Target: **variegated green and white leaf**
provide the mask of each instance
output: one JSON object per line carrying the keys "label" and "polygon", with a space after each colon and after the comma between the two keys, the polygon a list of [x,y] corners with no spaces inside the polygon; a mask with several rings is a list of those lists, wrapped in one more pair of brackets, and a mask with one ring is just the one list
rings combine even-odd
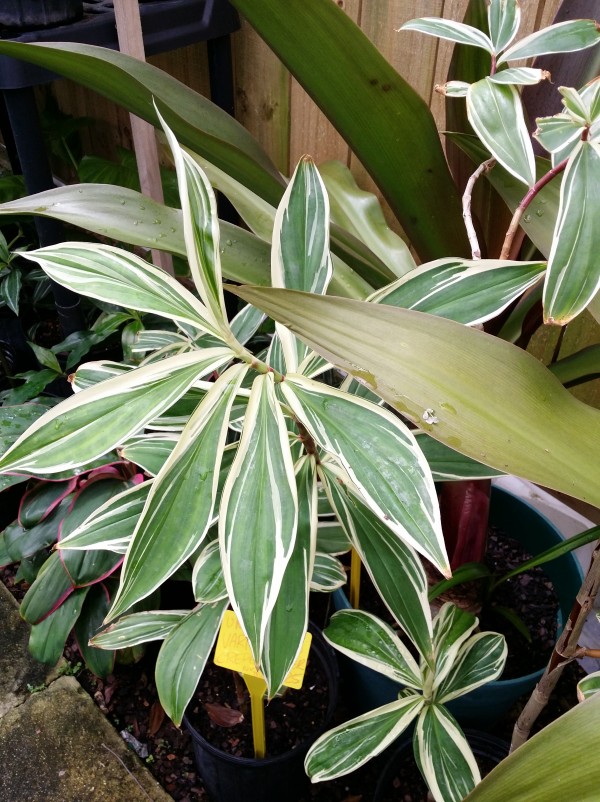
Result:
{"label": "variegated green and white leaf", "polygon": [[415,660],[408,649],[390,626],[375,616],[362,610],[342,610],[334,613],[324,633],[325,638],[337,649],[350,658],[396,681],[414,689],[421,690],[422,686],[421,672]]}
{"label": "variegated green and white leaf", "polygon": [[50,410],[32,424],[29,428],[0,459],[0,471],[24,472],[36,475],[72,470],[107,453],[143,428],[145,424],[167,409],[199,378],[217,369],[231,358],[231,352],[223,347],[201,352],[194,352],[173,357],[162,362],[133,370],[80,392]]}
{"label": "variegated green and white leaf", "polygon": [[600,144],[593,142],[582,142],[569,160],[561,187],[559,212],[549,259],[543,299],[545,322],[564,326],[585,309],[600,287],[600,227],[597,222],[600,211]]}
{"label": "variegated green and white leaf", "polygon": [[237,364],[229,368],[217,381],[190,419],[173,451],[155,480],[123,564],[119,589],[107,618],[111,620],[126,611],[131,605],[147,596],[157,588],[185,562],[201,544],[212,521],[217,492],[221,460],[224,449],[230,410],[236,392],[247,369],[246,365]]}
{"label": "variegated green and white leaf", "polygon": [[594,46],[600,42],[600,34],[597,23],[593,20],[578,19],[561,22],[539,30],[520,40],[505,51],[497,61],[498,66],[503,63],[512,60],[530,58],[541,55],[579,51]]}
{"label": "variegated green and white leaf", "polygon": [[557,161],[561,161],[572,153],[580,139],[585,128],[583,124],[576,122],[569,116],[565,114],[558,114],[552,117],[536,119],[538,128],[533,135],[545,149],[553,155],[553,163],[555,154]]}
{"label": "variegated green and white leaf", "polygon": [[150,351],[155,352],[170,349],[189,350],[192,346],[190,339],[184,335],[177,332],[172,332],[160,330],[153,330],[143,329],[137,333],[134,342],[131,347],[132,353],[138,354]]}
{"label": "variegated green and white leaf", "polygon": [[384,750],[404,731],[408,728],[423,707],[423,698],[420,694],[400,699],[342,724],[321,736],[310,748],[305,761],[305,770],[313,782],[329,780],[346,774],[361,766]]}
{"label": "variegated green and white leaf", "polygon": [[477,479],[492,478],[503,474],[501,472],[480,463],[464,455],[431,437],[424,432],[417,432],[416,438],[430,467],[435,481],[453,481],[463,479]]}
{"label": "variegated green and white leaf", "polygon": [[305,456],[296,467],[298,506],[298,517],[297,532],[293,550],[286,568],[280,590],[266,629],[261,664],[261,669],[267,683],[268,696],[271,697],[279,691],[301,651],[308,624],[308,612],[310,581],[313,573],[317,525],[317,480],[314,457]]}
{"label": "variegated green and white leaf", "polygon": [[563,104],[567,113],[576,121],[591,124],[592,121],[589,116],[589,108],[584,99],[578,91],[572,87],[561,86],[557,89],[563,98]]}
{"label": "variegated green and white leaf", "polygon": [[99,507],[81,524],[58,542],[57,549],[104,549],[124,554],[130,542],[152,486],[153,479],[126,490],[110,499]]}
{"label": "variegated green and white leaf", "polygon": [[520,67],[522,68],[511,68],[499,71],[489,77],[492,82],[498,84],[508,84],[525,86],[526,85],[535,85],[550,78],[550,73],[545,70],[537,68]]}
{"label": "variegated green and white leaf", "polygon": [[91,640],[91,645],[104,649],[117,649],[133,647],[147,642],[165,639],[173,628],[189,614],[189,610],[174,610],[160,611],[146,611],[124,616],[95,635]]}
{"label": "variegated green and white leaf", "polygon": [[363,383],[349,374],[348,374],[340,386],[341,390],[349,394],[363,398],[377,405],[383,405],[383,400],[373,392]]}
{"label": "variegated green and white leaf", "polygon": [[174,723],[179,726],[186,708],[192,697],[216,639],[223,616],[228,605],[227,599],[212,605],[200,605],[173,628],[164,641],[159,652],[155,669],[155,678],[157,690],[162,707]]}
{"label": "variegated green and white leaf", "polygon": [[[319,446],[339,460],[358,489],[362,499],[391,530],[430,560],[445,574],[450,573],[439,516],[436,493],[428,466],[410,430],[396,417],[389,412],[364,400],[300,376],[288,375],[281,389],[293,413],[306,428]],[[351,430],[346,424],[352,420]]]}
{"label": "variegated green and white leaf", "polygon": [[238,313],[230,323],[232,332],[239,343],[244,344],[250,340],[255,334],[266,317],[264,313],[247,303]]}
{"label": "variegated green and white leaf", "polygon": [[351,543],[345,530],[337,521],[320,521],[318,526],[317,535],[317,550],[328,555],[340,555],[348,552],[351,548]]}
{"label": "variegated green and white leaf", "polygon": [[[333,272],[329,246],[329,203],[326,191],[317,169],[309,157],[303,157],[297,166],[280,203],[275,216],[271,262],[271,285],[321,294],[325,293]],[[297,341],[289,330],[281,326],[276,326],[284,352],[288,371],[295,370],[308,352],[307,346]]]}
{"label": "variegated green and white leaf", "polygon": [[219,545],[218,541],[212,541],[202,551],[196,560],[192,574],[192,587],[195,600],[202,603],[213,603],[227,597],[227,591],[224,580]]}
{"label": "variegated green and white leaf", "polygon": [[544,273],[546,266],[544,262],[516,262],[484,259],[480,260],[455,259],[439,259],[418,267],[413,272],[373,294],[371,301],[420,311],[454,320],[469,325],[480,324],[494,317],[506,308],[525,291],[535,284]]}
{"label": "variegated green and white leaf", "polygon": [[310,590],[317,592],[332,592],[337,589],[342,587],[346,584],[347,578],[344,566],[336,557],[329,553],[317,552],[315,558],[310,584]]}
{"label": "variegated green and white leaf", "polygon": [[71,386],[74,392],[78,392],[106,380],[129,372],[135,369],[133,365],[129,365],[111,361],[98,361],[96,362],[87,362],[78,367],[71,380]]}
{"label": "variegated green and white leaf", "polygon": [[345,528],[380,596],[396,620],[429,664],[433,664],[432,627],[427,580],[421,561],[413,549],[399,538],[342,483],[344,478],[329,467],[321,466],[321,475],[339,520]]}
{"label": "variegated green and white leaf", "polygon": [[331,364],[321,356],[308,349],[305,357],[298,367],[297,372],[309,378],[315,378],[320,375],[331,369]]}
{"label": "variegated green and white leaf", "polygon": [[438,686],[452,669],[460,649],[478,625],[478,618],[450,603],[445,603],[440,609],[433,622],[433,635],[435,654],[435,676]]}
{"label": "variegated green and white leaf", "polygon": [[403,24],[399,30],[416,31],[460,44],[476,46],[485,50],[491,54],[495,51],[490,39],[486,34],[474,27],[460,22],[433,17],[424,17],[411,20]]}
{"label": "variegated green and white leaf", "polygon": [[455,98],[462,98],[467,96],[470,83],[462,81],[455,80],[453,81],[449,81],[442,85],[436,85],[436,91],[444,96]]}
{"label": "variegated green and white leaf", "polygon": [[278,333],[276,331],[272,338],[266,357],[266,363],[275,371],[283,375],[287,372],[287,368],[282,343]]}
{"label": "variegated green and white leaf", "polygon": [[297,491],[285,420],[276,397],[272,374],[262,374],[254,380],[238,451],[224,487],[219,520],[219,534],[225,579],[233,608],[250,642],[255,662],[259,664],[268,620],[276,601],[287,565],[294,548],[297,523]]}
{"label": "variegated green and white leaf", "polygon": [[489,632],[474,634],[460,648],[449,673],[439,682],[437,676],[434,681],[434,691],[436,702],[444,704],[475,689],[501,676],[506,661],[507,651],[505,638],[501,635]]}
{"label": "variegated green and white leaf", "polygon": [[152,265],[133,254],[112,246],[99,243],[67,242],[23,253],[22,257],[38,263],[50,278],[73,291],[98,300],[138,311],[153,313],[179,322],[187,323],[200,330],[208,330],[217,333],[207,308],[165,271]]}
{"label": "variegated green and white leaf", "polygon": [[521,19],[521,10],[518,0],[490,0],[488,7],[488,25],[490,33],[490,37],[494,47],[495,52],[498,53],[505,49],[514,39],[518,31]]}
{"label": "variegated green and white leaf", "polygon": [[458,724],[444,707],[434,704],[428,706],[422,710],[417,721],[413,742],[416,762],[436,802],[461,802],[481,779],[479,769],[470,747]]}
{"label": "variegated green and white leaf", "polygon": [[582,702],[600,692],[600,670],[587,675],[577,683],[577,693],[578,701]]}
{"label": "variegated green and white leaf", "polygon": [[227,328],[227,318],[222,283],[222,275],[219,246],[220,232],[216,201],[213,191],[204,173],[192,156],[180,146],[171,130],[159,114],[159,118],[173,155],[176,171],[183,216],[183,233],[190,272],[199,294],[206,308],[213,334]]}
{"label": "variegated green and white leaf", "polygon": [[179,438],[177,435],[161,434],[141,435],[130,438],[119,450],[120,455],[125,459],[141,467],[144,471],[152,476],[157,475],[172,452]]}
{"label": "variegated green and white leaf", "polygon": [[535,160],[531,142],[524,118],[522,105],[518,91],[514,86],[497,84],[486,77],[471,85],[467,95],[467,113],[469,121],[479,138],[501,165],[519,180],[531,187],[535,182]]}

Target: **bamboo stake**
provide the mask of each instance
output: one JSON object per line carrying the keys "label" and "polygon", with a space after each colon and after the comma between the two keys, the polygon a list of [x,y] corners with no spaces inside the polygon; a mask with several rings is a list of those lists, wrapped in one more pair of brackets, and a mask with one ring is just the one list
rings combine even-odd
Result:
{"label": "bamboo stake", "polygon": [[[163,196],[158,157],[158,152],[154,128],[151,124],[130,113],[130,122],[142,193],[162,203]],[[119,47],[121,52],[145,62],[145,55],[138,0],[114,0],[114,7]],[[166,270],[169,274],[175,275],[171,255],[160,250],[152,249],[152,261]]]}

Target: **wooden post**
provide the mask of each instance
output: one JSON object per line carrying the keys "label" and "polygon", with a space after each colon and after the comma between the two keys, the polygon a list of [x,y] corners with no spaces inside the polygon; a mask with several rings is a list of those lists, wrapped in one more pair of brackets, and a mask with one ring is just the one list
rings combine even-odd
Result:
{"label": "wooden post", "polygon": [[[157,201],[164,202],[159,167],[158,152],[154,128],[151,124],[130,113],[130,120],[135,153],[142,192]],[[114,0],[114,7],[118,39],[120,51],[145,62],[145,55],[138,0]],[[170,274],[174,274],[171,255],[163,251],[152,249],[152,258],[155,264],[161,266]]]}

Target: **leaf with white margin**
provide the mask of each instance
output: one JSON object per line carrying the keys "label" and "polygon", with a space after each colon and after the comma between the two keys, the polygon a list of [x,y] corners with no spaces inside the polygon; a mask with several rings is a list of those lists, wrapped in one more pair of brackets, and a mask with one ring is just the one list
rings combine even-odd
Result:
{"label": "leaf with white margin", "polygon": [[419,667],[408,649],[389,625],[370,613],[360,610],[342,610],[333,614],[327,627],[323,633],[328,642],[345,655],[365,666],[413,689],[422,690],[422,679]]}
{"label": "leaf with white margin", "polygon": [[423,697],[415,694],[397,700],[344,723],[322,735],[310,748],[305,760],[305,769],[312,782],[318,782],[333,779],[348,773],[361,766],[384,750],[404,731],[410,726],[424,705]]}
{"label": "leaf with white margin", "polygon": [[502,475],[502,472],[489,467],[470,458],[431,437],[426,432],[416,432],[416,438],[422,451],[430,466],[435,481],[453,481],[463,479],[478,479],[491,478]]}
{"label": "leaf with white margin", "polygon": [[580,19],[561,22],[539,30],[520,40],[502,54],[496,63],[499,65],[510,60],[524,59],[542,55],[580,51],[596,45],[600,42],[600,31],[596,22],[590,19]]}
{"label": "leaf with white margin", "polygon": [[569,159],[561,186],[559,211],[549,258],[543,300],[545,323],[565,325],[585,309],[600,288],[600,227],[597,222],[600,211],[600,143],[582,141]]}
{"label": "leaf with white margin", "polygon": [[178,727],[181,723],[184,712],[193,695],[210,654],[218,633],[228,602],[224,600],[212,605],[202,605],[195,609],[173,628],[164,641],[159,652],[155,668],[155,680],[160,702],[166,713]]}
{"label": "leaf with white margin", "polygon": [[464,798],[477,784],[481,778],[479,770],[471,749],[459,725],[444,707],[433,704],[424,708],[418,718],[413,739],[416,762],[436,802],[461,802]]}
{"label": "leaf with white margin", "polygon": [[107,453],[136,433],[147,423],[170,407],[197,379],[216,370],[231,359],[233,353],[224,347],[182,354],[145,367],[139,368],[86,389],[67,399],[36,420],[29,428],[0,459],[0,472],[26,472],[34,475],[73,470]]}
{"label": "leaf with white margin", "polygon": [[522,67],[520,68],[511,68],[499,71],[488,77],[495,84],[529,85],[535,85],[550,78],[550,73],[543,69],[535,68]]}
{"label": "leaf with white margin", "polygon": [[[275,216],[271,257],[271,276],[272,286],[282,287],[320,294],[325,293],[332,276],[333,269],[329,247],[329,200],[322,180],[312,160],[308,157],[303,157],[298,164],[279,205]],[[297,369],[309,350],[303,343],[297,341],[289,330],[276,324],[276,329],[281,340],[288,371]]]}
{"label": "leaf with white margin", "polygon": [[474,260],[455,258],[445,258],[419,266],[413,272],[373,294],[369,300],[375,302],[429,313],[469,325],[480,324],[494,317],[505,309],[540,279],[546,268],[545,262],[517,262],[486,259]]}
{"label": "leaf with white margin", "polygon": [[249,640],[256,665],[260,662],[266,627],[278,595],[286,568],[294,547],[297,523],[297,499],[296,480],[289,447],[287,426],[275,393],[273,377],[271,373],[260,375],[254,380],[238,450],[223,490],[219,521],[219,536],[225,580],[233,608]]}
{"label": "leaf with white margin", "polygon": [[452,669],[460,649],[476,628],[479,620],[473,615],[448,602],[441,607],[433,622],[433,635],[435,654],[435,676],[438,686]]}
{"label": "leaf with white margin", "polygon": [[346,585],[347,578],[344,566],[336,557],[331,554],[320,552],[316,552],[313,570],[310,582],[310,590],[316,592],[325,592],[329,593]]}
{"label": "leaf with white margin", "polygon": [[444,704],[475,689],[499,677],[503,671],[507,654],[507,648],[504,636],[489,632],[484,632],[473,635],[461,646],[449,672],[440,682],[436,676],[434,683],[434,695],[437,703]]}
{"label": "leaf with white margin", "polygon": [[490,38],[493,44],[495,52],[498,53],[505,49],[515,37],[518,31],[521,19],[521,10],[518,0],[490,0],[488,7],[488,25],[490,33]]}
{"label": "leaf with white margin", "polygon": [[577,697],[579,702],[582,702],[600,692],[600,670],[589,674],[577,683]]}
{"label": "leaf with white margin", "polygon": [[162,434],[133,436],[118,450],[121,457],[139,466],[149,475],[156,476],[172,452],[179,438],[179,435]]}
{"label": "leaf with white margin", "polygon": [[99,361],[87,362],[79,366],[71,379],[71,386],[74,392],[78,392],[108,379],[134,370],[136,366],[107,360]]}
{"label": "leaf with white margin", "polygon": [[[551,154],[560,154],[556,159],[561,161],[572,153],[578,143],[585,128],[584,124],[576,122],[568,114],[558,114],[552,117],[536,119],[537,128],[533,135],[536,140]],[[553,166],[555,161],[553,157]]]}
{"label": "leaf with white margin", "polygon": [[227,316],[223,291],[220,252],[220,229],[215,196],[206,176],[192,156],[180,146],[174,134],[156,108],[161,124],[172,152],[175,166],[183,217],[183,230],[186,252],[191,275],[197,290],[207,310],[213,334],[227,328]]}
{"label": "leaf with white margin", "polygon": [[[336,457],[348,473],[363,500],[388,528],[431,561],[445,575],[449,575],[450,570],[442,532],[436,493],[429,468],[410,430],[393,414],[369,402],[303,377],[289,374],[281,385],[281,390],[294,414],[321,448]],[[346,424],[352,420],[351,430]]]}
{"label": "leaf with white margin", "polygon": [[514,176],[531,188],[535,182],[535,162],[533,150],[528,130],[524,120],[522,104],[516,86],[496,84],[487,77],[471,84],[467,96],[467,115],[470,123],[483,144],[487,147],[499,163]]}
{"label": "leaf with white margin", "polygon": [[20,254],[25,258],[40,265],[49,278],[79,294],[126,308],[154,314],[204,330],[218,334],[207,308],[177,281],[160,268],[155,267],[136,255],[116,247],[96,242],[66,242]]}
{"label": "leaf with white margin", "polygon": [[123,617],[94,635],[90,642],[95,647],[109,650],[133,647],[147,642],[164,639],[171,631],[179,623],[189,614],[189,610],[174,610],[164,611],[160,610],[135,613]]}
{"label": "leaf with white margin", "polygon": [[475,46],[483,49],[492,54],[494,50],[493,44],[487,35],[475,27],[459,22],[433,17],[424,17],[411,20],[405,23],[400,27],[399,31],[416,31],[460,44]]}
{"label": "leaf with white margin", "polygon": [[248,365],[236,364],[219,377],[189,420],[173,451],[153,483],[151,491],[135,531],[123,564],[119,589],[106,620],[111,620],[154,591],[186,561],[201,544],[212,522],[218,487],[221,460],[225,446],[230,409],[237,390],[247,370]]}
{"label": "leaf with white margin", "polygon": [[192,587],[195,600],[201,603],[212,603],[227,597],[227,591],[224,580],[220,554],[219,543],[215,540],[208,544],[201,552],[194,564],[192,575]]}
{"label": "leaf with white margin", "polygon": [[265,314],[248,303],[238,313],[233,319],[230,324],[232,332],[240,344],[244,344],[249,341],[259,328],[262,323],[266,318]]}

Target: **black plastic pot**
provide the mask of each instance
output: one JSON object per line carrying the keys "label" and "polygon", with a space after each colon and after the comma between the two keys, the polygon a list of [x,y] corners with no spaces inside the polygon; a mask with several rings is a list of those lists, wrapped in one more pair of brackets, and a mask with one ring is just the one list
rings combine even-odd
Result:
{"label": "black plastic pot", "polygon": [[329,696],[326,720],[321,728],[305,741],[284,754],[259,760],[233,756],[214,747],[194,728],[187,716],[182,719],[192,738],[197,767],[205,788],[214,802],[294,802],[302,797],[308,786],[308,779],[304,771],[304,759],[311,745],[330,725],[337,702],[338,684],[338,671],[335,653],[324,640],[320,632],[311,625],[309,629],[312,633],[311,656],[315,656],[324,668],[329,686]]}
{"label": "black plastic pot", "polygon": [[29,30],[55,26],[72,22],[79,19],[83,16],[83,0],[1,0],[0,5],[0,26],[18,30]]}
{"label": "black plastic pot", "polygon": [[[398,787],[398,778],[402,776],[406,766],[410,765],[410,773],[418,773],[415,761],[411,736],[405,736],[393,753],[382,774],[376,787],[373,802],[384,802],[400,800],[406,797]],[[509,744],[489,734],[475,730],[464,730],[465,734],[480,768],[482,777],[503,760],[508,754]],[[425,784],[423,780],[424,798],[426,794]]]}

